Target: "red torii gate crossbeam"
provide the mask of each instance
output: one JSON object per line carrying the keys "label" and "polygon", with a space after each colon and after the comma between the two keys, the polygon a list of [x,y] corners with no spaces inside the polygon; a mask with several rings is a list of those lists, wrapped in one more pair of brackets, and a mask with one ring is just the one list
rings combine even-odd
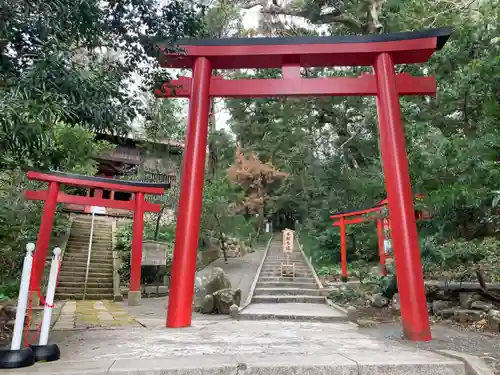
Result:
{"label": "red torii gate crossbeam", "polygon": [[[145,199],[145,194],[162,195],[169,184],[146,183],[134,181],[118,180],[100,177],[93,177],[57,172],[48,172],[44,173],[31,171],[26,174],[29,179],[48,183],[48,189],[36,191],[30,190],[25,191],[25,197],[30,200],[39,200],[45,202],[33,261],[33,268],[30,283],[30,297],[35,298],[40,289],[40,285],[42,277],[53,224],[53,220],[57,203],[74,204],[92,206],[96,206],[133,211],[133,228],[131,258],[131,269],[129,297],[129,304],[137,304],[141,297],[141,270],[144,214],[146,212],[160,212],[161,205],[149,203]],[[135,199],[128,201],[119,201],[94,197],[77,196],[66,194],[60,190],[60,185],[64,185],[134,193]]]}
{"label": "red torii gate crossbeam", "polygon": [[[182,53],[172,53],[163,45],[164,53],[159,59],[163,67],[193,69],[192,79],[186,78],[166,84],[155,94],[160,97],[177,97],[189,97],[190,101],[188,122],[177,223],[167,326],[173,328],[190,326],[200,220],[206,152],[210,96],[236,98],[272,96],[308,96],[367,95],[376,96],[379,120],[381,150],[390,212],[393,223],[393,239],[401,301],[402,326],[406,337],[413,340],[431,340],[420,258],[405,144],[399,101],[399,95],[428,95],[435,93],[436,83],[432,77],[411,77],[405,74],[397,75],[394,70],[395,64],[410,64],[426,62],[436,50],[442,49],[452,30],[444,28],[411,32],[363,36],[272,38],[237,38],[210,40],[189,40],[181,42]],[[300,69],[308,67],[331,67],[336,66],[372,66],[375,74],[352,78],[309,79],[301,77]],[[283,79],[228,80],[212,77],[212,69],[253,69],[281,68]]]}

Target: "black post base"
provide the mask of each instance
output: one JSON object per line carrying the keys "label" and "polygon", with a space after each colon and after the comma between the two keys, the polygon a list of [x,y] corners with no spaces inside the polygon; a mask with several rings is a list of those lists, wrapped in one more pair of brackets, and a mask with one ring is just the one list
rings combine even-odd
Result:
{"label": "black post base", "polygon": [[4,349],[0,349],[0,369],[11,369],[18,368],[27,367],[31,366],[35,364],[35,358],[32,348],[28,347],[17,350]]}
{"label": "black post base", "polygon": [[40,362],[49,362],[56,361],[60,359],[60,352],[59,347],[55,344],[49,344],[45,345],[32,345],[30,346],[34,354],[35,361]]}

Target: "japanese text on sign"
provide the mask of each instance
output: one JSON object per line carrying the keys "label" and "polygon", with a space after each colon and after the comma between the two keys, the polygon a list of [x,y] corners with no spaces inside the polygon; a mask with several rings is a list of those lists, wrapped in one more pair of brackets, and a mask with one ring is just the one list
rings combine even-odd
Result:
{"label": "japanese text on sign", "polygon": [[292,252],[293,250],[294,238],[294,234],[293,230],[287,229],[286,228],[283,232],[283,251],[286,253]]}

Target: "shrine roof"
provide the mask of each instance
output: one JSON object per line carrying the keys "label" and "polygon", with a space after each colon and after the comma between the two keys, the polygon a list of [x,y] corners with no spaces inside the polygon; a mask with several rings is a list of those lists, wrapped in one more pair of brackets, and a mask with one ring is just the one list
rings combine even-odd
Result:
{"label": "shrine roof", "polygon": [[[230,38],[199,40],[181,40],[177,44],[182,50],[179,54],[167,51],[160,57],[161,66],[175,68],[192,68],[195,58],[204,56],[210,59],[214,69],[280,68],[285,64],[298,64],[303,67],[349,66],[373,65],[375,56],[383,52],[389,52],[394,58],[396,64],[419,63],[427,61],[433,52],[442,48],[452,32],[451,27],[405,32],[380,34],[345,36],[307,36],[276,38]],[[168,46],[160,44],[160,48],[165,50]]]}
{"label": "shrine roof", "polygon": [[116,179],[103,177],[74,174],[54,171],[46,172],[40,172],[30,171],[27,175],[29,179],[47,182],[56,182],[67,185],[99,188],[131,192],[142,192],[146,194],[163,194],[165,189],[171,188],[169,183],[153,183],[137,181]]}

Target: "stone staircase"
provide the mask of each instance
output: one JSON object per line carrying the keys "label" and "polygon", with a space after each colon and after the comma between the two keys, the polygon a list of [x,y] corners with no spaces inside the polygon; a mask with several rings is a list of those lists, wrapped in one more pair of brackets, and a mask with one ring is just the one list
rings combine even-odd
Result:
{"label": "stone staircase", "polygon": [[297,320],[334,321],[347,320],[345,314],[327,305],[324,293],[317,283],[312,272],[299,249],[295,246],[294,252],[290,254],[290,262],[295,263],[295,277],[281,277],[281,264],[286,262],[286,257],[282,250],[281,238],[277,236],[272,241],[261,269],[253,294],[250,305],[242,309],[239,315],[239,319],[250,319],[254,320],[262,319]]}
{"label": "stone staircase", "polygon": [[[70,234],[64,255],[58,283],[56,291],[56,300],[79,300],[83,299],[86,268],[87,262],[89,241],[91,226],[91,215],[78,215],[72,223]],[[86,296],[86,300],[92,300],[113,299],[113,269],[112,246],[112,228],[111,223],[96,216],[94,223],[94,231],[93,236],[91,258],[88,277]]]}

